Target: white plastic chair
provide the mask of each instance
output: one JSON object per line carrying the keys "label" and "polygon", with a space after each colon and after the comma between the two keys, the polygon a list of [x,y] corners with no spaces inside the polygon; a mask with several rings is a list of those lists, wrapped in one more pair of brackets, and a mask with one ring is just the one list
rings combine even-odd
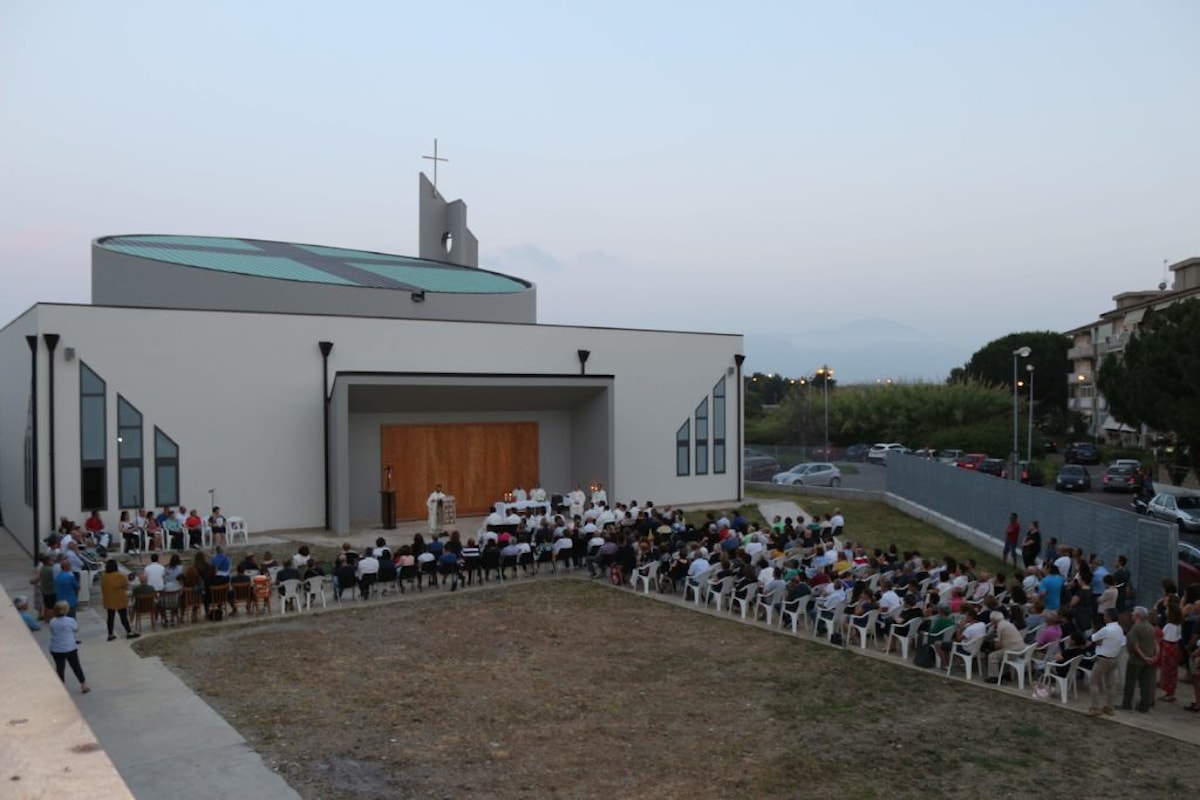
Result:
{"label": "white plastic chair", "polygon": [[[818,608],[813,630],[814,635],[822,636],[831,641],[833,635],[838,629],[844,608],[844,603],[840,603],[831,608]],[[822,624],[825,629],[823,633],[821,631]]]}
{"label": "white plastic chair", "polygon": [[919,616],[913,618],[906,622],[897,622],[892,624],[885,647],[885,652],[890,652],[891,643],[894,639],[899,642],[902,659],[907,661],[909,657],[909,648],[917,637],[920,625],[925,619]]}
{"label": "white plastic chair", "polygon": [[978,636],[971,640],[955,642],[950,652],[946,672],[947,677],[952,671],[957,658],[963,662],[966,680],[971,680],[975,663],[979,656],[980,648],[985,637]]}
{"label": "white plastic chair", "polygon": [[757,600],[760,584],[756,582],[752,582],[746,587],[744,597],[739,597],[731,592],[729,596],[728,610],[732,614],[736,607],[740,614],[742,620],[745,620],[748,612],[753,607]]}
{"label": "white plastic chair", "polygon": [[659,561],[655,560],[644,566],[635,570],[632,574],[632,578],[633,586],[636,591],[640,584],[643,588],[645,594],[649,594],[652,586],[657,586],[657,576],[660,565]]}
{"label": "white plastic chair", "polygon": [[316,603],[318,597],[322,608],[326,608],[326,599],[324,587],[326,580],[326,576],[316,575],[307,579],[304,586],[305,602],[306,608],[311,609]]}
{"label": "white plastic chair", "polygon": [[693,595],[693,602],[698,606],[704,599],[704,595],[708,586],[708,578],[712,571],[711,565],[709,568],[695,575],[690,575],[685,579],[683,597],[685,603],[688,599],[688,592],[691,591]]}
{"label": "white plastic chair", "polygon": [[705,588],[704,604],[706,609],[711,601],[715,598],[716,602],[716,610],[719,612],[727,605],[730,598],[731,598],[735,583],[735,578],[732,576],[727,576],[716,583],[708,582]]}
{"label": "white plastic chair", "polygon": [[232,546],[237,543],[239,536],[244,544],[248,544],[248,528],[244,519],[239,517],[229,517],[226,521],[226,537],[228,546]]}
{"label": "white plastic chair", "polygon": [[756,603],[755,612],[755,620],[762,616],[768,626],[771,626],[776,606],[781,604],[786,592],[786,585],[781,584],[770,592],[764,593],[760,592]]}
{"label": "white plastic chair", "polygon": [[1061,704],[1066,704],[1068,700],[1068,693],[1074,691],[1077,695],[1076,676],[1084,655],[1077,655],[1065,663],[1047,662],[1041,679],[1053,681],[1058,686]]}
{"label": "white plastic chair", "polygon": [[290,604],[295,611],[301,612],[301,582],[297,579],[290,579],[281,582],[279,585],[279,590],[281,609],[281,614],[285,614]]}
{"label": "white plastic chair", "polygon": [[211,550],[213,547],[213,532],[211,526],[207,520],[203,520],[201,528],[201,545],[204,550]]}
{"label": "white plastic chair", "polygon": [[868,636],[877,641],[877,624],[879,613],[879,609],[875,608],[863,615],[850,616],[850,632],[857,632],[859,637],[860,649],[866,650]]}
{"label": "white plastic chair", "polygon": [[790,624],[793,634],[798,634],[798,627],[801,622],[806,631],[809,625],[808,611],[813,601],[813,595],[809,594],[792,601],[784,602],[779,615],[781,627],[786,626]]}
{"label": "white plastic chair", "polygon": [[1026,673],[1030,674],[1030,679],[1032,683],[1032,653],[1036,647],[1036,643],[1030,643],[1020,650],[1004,650],[1003,658],[996,676],[997,686],[1001,683],[1006,667],[1013,669],[1017,673],[1018,689],[1023,691]]}

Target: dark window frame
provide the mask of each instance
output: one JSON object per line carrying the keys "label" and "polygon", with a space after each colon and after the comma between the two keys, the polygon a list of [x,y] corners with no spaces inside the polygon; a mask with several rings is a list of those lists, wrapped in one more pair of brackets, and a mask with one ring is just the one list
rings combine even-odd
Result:
{"label": "dark window frame", "polygon": [[[158,427],[154,425],[155,483],[155,507],[172,506],[179,506],[180,482],[179,459],[179,447],[178,443]],[[162,472],[166,468],[174,468],[172,486],[163,487]],[[160,446],[160,437],[167,442],[174,448],[174,456],[161,455]],[[172,493],[164,493],[164,489],[170,489]]]}
{"label": "dark window frame", "polygon": [[695,467],[694,471],[696,475],[707,475],[709,470],[709,399],[707,395],[697,406],[695,412]]}
{"label": "dark window frame", "polygon": [[712,441],[713,459],[712,468],[713,474],[726,474],[726,417],[727,413],[726,404],[726,380],[723,375],[713,388],[713,412],[712,423],[713,437]]}
{"label": "dark window frame", "polygon": [[[118,508],[135,509],[144,507],[144,418],[141,412],[118,392],[117,397],[118,465]],[[124,474],[127,469],[136,469],[137,474],[135,494],[131,497],[125,494]],[[137,418],[137,423],[125,423],[126,410]],[[136,447],[130,439],[132,431],[136,431]]]}
{"label": "dark window frame", "polygon": [[690,476],[691,455],[690,451],[691,435],[691,420],[689,417],[677,431],[676,438],[676,476]]}
{"label": "dark window frame", "polygon": [[[81,359],[79,376],[80,418],[80,506],[82,511],[107,510],[108,495],[107,452],[107,383]],[[88,441],[96,437],[89,435],[90,425],[87,409],[94,398],[99,398],[100,420],[99,442],[101,455],[88,454]],[[93,378],[100,386],[99,391],[90,387]]]}

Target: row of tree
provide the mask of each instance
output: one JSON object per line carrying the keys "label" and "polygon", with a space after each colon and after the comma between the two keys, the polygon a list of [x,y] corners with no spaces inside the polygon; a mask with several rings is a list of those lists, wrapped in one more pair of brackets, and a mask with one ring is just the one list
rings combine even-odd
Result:
{"label": "row of tree", "polygon": [[[842,446],[879,441],[900,441],[914,447],[957,448],[1004,455],[1012,448],[1014,352],[1028,346],[1030,355],[1016,358],[1020,418],[1018,423],[1023,450],[1031,407],[1035,429],[1035,451],[1040,450],[1043,437],[1063,437],[1080,428],[1081,418],[1068,412],[1069,387],[1077,382],[1067,353],[1072,344],[1070,337],[1049,330],[1012,333],[984,345],[961,367],[953,369],[946,384],[899,384],[839,386],[833,376],[818,370],[814,374],[791,378],[778,374],[755,373],[746,378],[746,437],[750,442],[818,444],[825,440],[827,407],[829,442]],[[1120,357],[1110,353],[1101,364],[1098,380],[1114,418],[1134,428],[1143,425],[1177,440],[1177,451],[1200,473],[1200,302],[1182,302],[1148,314]]]}

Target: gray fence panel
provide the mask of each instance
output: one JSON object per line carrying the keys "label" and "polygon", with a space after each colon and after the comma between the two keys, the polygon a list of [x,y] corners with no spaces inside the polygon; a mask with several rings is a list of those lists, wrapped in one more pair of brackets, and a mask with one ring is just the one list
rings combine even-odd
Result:
{"label": "gray fence panel", "polygon": [[1060,544],[1081,548],[1085,554],[1097,553],[1111,571],[1118,554],[1126,555],[1138,603],[1149,604],[1159,597],[1162,578],[1178,579],[1177,528],[1135,514],[1043,488],[1034,487],[921,458],[894,454],[888,458],[887,491],[981,532],[1002,545],[1004,529],[1012,512],[1017,513],[1025,530],[1033,519],[1039,521],[1044,545],[1053,536]]}

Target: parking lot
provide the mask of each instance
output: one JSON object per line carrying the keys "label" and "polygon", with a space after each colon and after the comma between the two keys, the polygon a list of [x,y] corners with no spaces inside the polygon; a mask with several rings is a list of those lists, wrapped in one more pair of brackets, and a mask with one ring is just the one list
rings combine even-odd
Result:
{"label": "parking lot", "polygon": [[[839,463],[842,468],[841,488],[870,491],[886,491],[887,467],[866,462],[861,462],[850,465]],[[1134,495],[1130,493],[1118,492],[1104,492],[1099,487],[1099,480],[1104,470],[1104,466],[1089,466],[1088,470],[1093,480],[1093,485],[1090,491],[1069,493],[1075,497],[1083,501],[1096,503],[1115,508],[1128,510],[1130,514],[1135,514],[1130,508]],[[1200,534],[1182,534],[1181,539],[1200,544]],[[1178,492],[1177,488],[1164,484],[1156,484],[1157,490],[1164,492]],[[1039,490],[1054,491],[1053,483],[1049,482]],[[980,477],[990,480],[1002,480],[981,475]],[[955,469],[952,465],[947,465],[947,469]]]}

